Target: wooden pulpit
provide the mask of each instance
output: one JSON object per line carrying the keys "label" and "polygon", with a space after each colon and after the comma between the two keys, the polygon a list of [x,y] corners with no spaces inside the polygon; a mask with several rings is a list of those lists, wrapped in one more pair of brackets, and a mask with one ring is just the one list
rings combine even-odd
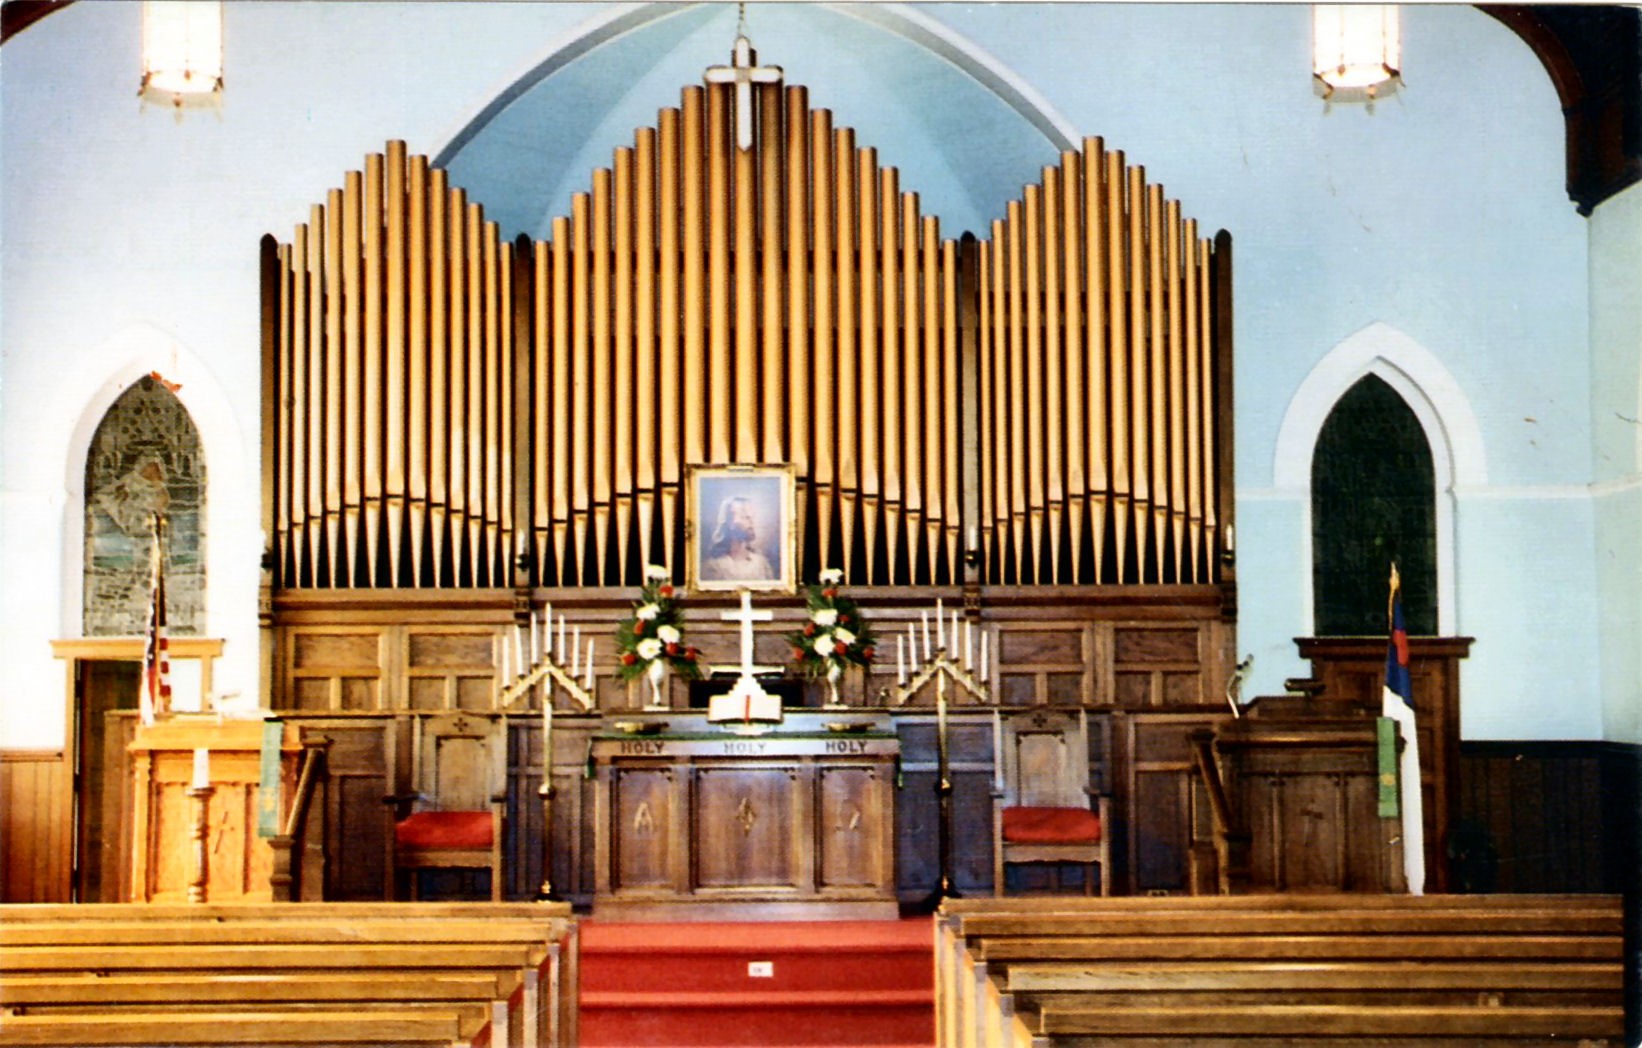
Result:
{"label": "wooden pulpit", "polygon": [[[272,901],[271,875],[274,863],[272,840],[258,834],[265,728],[262,720],[219,720],[215,715],[179,716],[138,728],[128,748],[130,759],[131,860],[128,902]],[[301,747],[295,727],[285,725],[279,739],[280,798],[271,822],[282,827],[294,794]],[[204,851],[205,877],[199,877],[199,854]]]}

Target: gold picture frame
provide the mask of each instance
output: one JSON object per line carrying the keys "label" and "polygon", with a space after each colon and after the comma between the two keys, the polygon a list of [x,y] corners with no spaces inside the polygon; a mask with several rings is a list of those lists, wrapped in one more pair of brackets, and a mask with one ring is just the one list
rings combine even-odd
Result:
{"label": "gold picture frame", "polygon": [[686,568],[689,588],[699,591],[796,591],[799,524],[795,498],[796,472],[792,465],[777,465],[707,465],[691,467],[687,480]]}

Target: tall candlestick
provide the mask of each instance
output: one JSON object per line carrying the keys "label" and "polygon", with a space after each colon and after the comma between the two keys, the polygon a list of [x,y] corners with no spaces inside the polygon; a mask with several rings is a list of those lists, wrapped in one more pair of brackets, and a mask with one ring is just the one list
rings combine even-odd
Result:
{"label": "tall candlestick", "polygon": [[193,771],[192,786],[197,789],[210,787],[209,750],[205,748],[194,748],[193,753]]}
{"label": "tall candlestick", "polygon": [[946,647],[946,637],[944,611],[941,599],[937,598],[935,614],[937,631],[937,650],[944,651]]}

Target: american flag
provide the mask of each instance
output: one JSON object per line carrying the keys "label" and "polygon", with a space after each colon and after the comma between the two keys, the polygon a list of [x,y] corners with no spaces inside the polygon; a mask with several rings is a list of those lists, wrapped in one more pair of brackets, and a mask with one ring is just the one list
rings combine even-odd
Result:
{"label": "american flag", "polygon": [[168,640],[166,633],[166,607],[163,564],[162,523],[157,513],[154,518],[153,539],[151,550],[151,583],[140,695],[140,716],[144,725],[153,725],[157,714],[169,713],[171,699]]}

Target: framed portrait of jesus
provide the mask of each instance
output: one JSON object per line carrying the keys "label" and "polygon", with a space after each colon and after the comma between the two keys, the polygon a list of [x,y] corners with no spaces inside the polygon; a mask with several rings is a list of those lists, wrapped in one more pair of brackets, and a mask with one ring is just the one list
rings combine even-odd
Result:
{"label": "framed portrait of jesus", "polygon": [[791,592],[795,589],[798,521],[795,506],[795,472],[789,465],[713,465],[693,467],[687,484],[687,577],[690,588],[703,591],[731,591],[746,590]]}

